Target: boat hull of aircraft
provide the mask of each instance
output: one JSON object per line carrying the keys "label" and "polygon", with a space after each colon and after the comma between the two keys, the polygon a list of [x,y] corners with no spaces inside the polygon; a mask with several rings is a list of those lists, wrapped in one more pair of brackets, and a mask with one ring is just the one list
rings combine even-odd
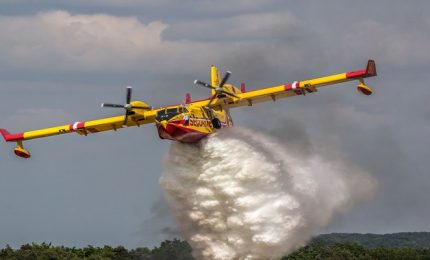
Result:
{"label": "boat hull of aircraft", "polygon": [[209,135],[211,133],[201,132],[201,131],[189,128],[181,124],[169,123],[163,126],[162,124],[158,123],[156,125],[159,136],[162,139],[167,139],[177,141],[184,143],[195,143],[199,141],[203,138]]}

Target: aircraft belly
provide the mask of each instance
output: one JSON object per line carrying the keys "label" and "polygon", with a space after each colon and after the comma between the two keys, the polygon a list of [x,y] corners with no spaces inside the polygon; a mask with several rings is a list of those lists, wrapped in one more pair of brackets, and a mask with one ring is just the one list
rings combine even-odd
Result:
{"label": "aircraft belly", "polygon": [[161,126],[163,125],[157,124],[157,128],[159,135],[160,139],[167,139],[181,142],[186,143],[194,143],[199,141],[203,138],[210,134],[212,132],[207,132],[196,130],[198,129],[189,128],[187,127],[169,123],[165,127]]}

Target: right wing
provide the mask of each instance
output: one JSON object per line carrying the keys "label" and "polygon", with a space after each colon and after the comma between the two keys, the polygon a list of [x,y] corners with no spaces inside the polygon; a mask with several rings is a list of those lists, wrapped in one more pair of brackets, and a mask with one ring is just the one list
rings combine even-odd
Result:
{"label": "right wing", "polygon": [[[260,89],[242,93],[234,93],[237,97],[233,97],[217,98],[212,102],[211,107],[215,109],[220,107],[225,108],[231,108],[243,106],[251,106],[254,104],[267,101],[275,101],[282,98],[290,97],[300,95],[305,95],[308,93],[316,92],[319,87],[331,85],[355,80],[359,81],[358,90],[366,95],[370,95],[373,91],[367,86],[366,86],[363,79],[369,77],[377,76],[375,63],[373,60],[369,60],[366,68],[360,70],[331,75],[313,79],[301,81],[295,81],[291,83],[284,84]],[[203,107],[207,101],[199,101]]]}

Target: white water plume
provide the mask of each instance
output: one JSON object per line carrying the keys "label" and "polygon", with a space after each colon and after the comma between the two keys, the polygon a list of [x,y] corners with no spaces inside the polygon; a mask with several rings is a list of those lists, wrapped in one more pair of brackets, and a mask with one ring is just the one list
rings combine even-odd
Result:
{"label": "white water plume", "polygon": [[193,248],[193,255],[198,259],[277,259],[303,245],[324,226],[329,222],[335,212],[342,210],[367,197],[375,189],[375,181],[369,174],[356,168],[348,167],[339,161],[327,160],[315,155],[297,155],[268,137],[250,130],[235,127],[221,131],[195,145],[172,143],[169,153],[165,160],[165,169],[160,182],[165,191],[169,207],[176,219],[183,236]]}

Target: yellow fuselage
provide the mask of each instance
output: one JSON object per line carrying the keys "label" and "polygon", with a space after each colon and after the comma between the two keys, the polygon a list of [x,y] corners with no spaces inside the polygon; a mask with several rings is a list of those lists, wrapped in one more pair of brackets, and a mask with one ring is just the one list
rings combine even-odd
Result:
{"label": "yellow fuselage", "polygon": [[168,107],[158,111],[155,120],[160,139],[168,139],[183,142],[196,142],[210,134],[216,130],[212,122],[215,117],[221,122],[220,127],[222,128],[232,126],[233,124],[232,120],[228,112],[224,110],[211,110],[201,106],[195,106],[192,104],[182,106]]}

